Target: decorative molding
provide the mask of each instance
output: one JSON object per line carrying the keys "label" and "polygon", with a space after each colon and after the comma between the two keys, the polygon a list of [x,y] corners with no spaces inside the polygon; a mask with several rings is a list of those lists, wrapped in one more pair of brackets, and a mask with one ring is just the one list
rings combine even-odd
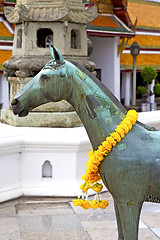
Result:
{"label": "decorative molding", "polygon": [[93,7],[87,9],[83,8],[77,8],[75,9],[66,4],[65,4],[61,6],[54,6],[50,4],[44,4],[44,6],[41,2],[41,5],[37,4],[27,5],[20,4],[16,5],[14,9],[10,7],[6,7],[4,12],[6,17],[9,22],[14,23],[20,23],[24,21],[41,21],[45,22],[62,21],[62,22],[68,20],[66,21],[77,23],[87,24],[93,20],[97,15],[97,9],[94,5]]}

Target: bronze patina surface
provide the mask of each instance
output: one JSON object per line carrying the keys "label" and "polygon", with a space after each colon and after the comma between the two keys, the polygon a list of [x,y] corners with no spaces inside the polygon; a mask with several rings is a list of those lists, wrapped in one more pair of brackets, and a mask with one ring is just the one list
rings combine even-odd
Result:
{"label": "bronze patina surface", "polygon": [[[79,65],[75,63],[74,64],[64,60],[62,56],[54,46],[50,47],[52,59],[15,97],[12,103],[13,112],[20,117],[24,117],[34,108],[38,106],[51,101],[55,102],[65,99],[73,106],[81,119],[86,129],[94,150],[100,145],[111,132],[113,132],[125,116],[126,110],[121,104],[105,86],[90,73]],[[160,202],[160,132],[141,123],[137,122],[121,142],[117,144],[103,161],[100,166],[100,172],[104,183],[112,195],[115,203],[115,209],[117,220],[119,240],[138,240],[138,227],[141,208],[144,201]]]}

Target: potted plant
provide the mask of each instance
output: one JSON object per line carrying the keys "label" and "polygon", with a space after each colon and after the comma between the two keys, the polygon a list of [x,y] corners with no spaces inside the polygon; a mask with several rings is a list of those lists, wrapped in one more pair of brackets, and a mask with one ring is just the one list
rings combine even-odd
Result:
{"label": "potted plant", "polygon": [[141,74],[143,80],[144,86],[140,86],[137,88],[137,92],[142,95],[141,111],[145,111],[156,110],[155,95],[155,90],[159,88],[157,87],[156,89],[155,81],[158,74],[156,70],[152,67],[149,67],[147,66],[142,69]]}

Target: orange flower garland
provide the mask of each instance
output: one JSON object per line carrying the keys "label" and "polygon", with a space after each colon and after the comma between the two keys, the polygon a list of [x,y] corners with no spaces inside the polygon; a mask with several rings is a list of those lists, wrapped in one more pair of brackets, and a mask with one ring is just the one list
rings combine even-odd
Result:
{"label": "orange flower garland", "polygon": [[[82,191],[82,199],[73,200],[74,205],[76,206],[80,206],[85,209],[94,208],[106,208],[109,204],[107,200],[101,200],[99,196],[99,192],[103,189],[103,185],[97,182],[101,180],[101,177],[99,171],[99,166],[100,164],[112,149],[112,147],[115,147],[117,143],[121,141],[124,137],[131,129],[133,125],[135,125],[136,122],[138,118],[138,113],[134,110],[129,110],[126,116],[123,120],[117,127],[113,133],[111,133],[109,137],[107,137],[105,141],[101,143],[101,144],[96,151],[91,150],[89,154],[88,153],[89,158],[86,164],[87,168],[84,175],[83,175],[81,179],[85,181],[80,187]],[[85,192],[87,197],[87,195],[87,191],[92,188],[96,193],[97,191],[97,195],[98,201],[94,200],[93,201],[89,201],[86,196],[86,199],[84,199],[84,194]]]}

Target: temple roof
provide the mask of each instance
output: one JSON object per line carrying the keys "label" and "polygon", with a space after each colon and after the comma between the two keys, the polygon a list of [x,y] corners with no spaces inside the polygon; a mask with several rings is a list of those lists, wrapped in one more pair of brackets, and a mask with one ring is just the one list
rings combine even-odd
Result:
{"label": "temple roof", "polygon": [[127,37],[134,35],[133,31],[124,24],[116,15],[112,14],[98,14],[98,16],[88,25],[87,26],[87,31],[88,35],[101,36],[115,36],[117,35],[122,37],[126,36]]}
{"label": "temple roof", "polygon": [[11,58],[12,54],[12,50],[4,50],[0,49],[0,72],[4,70],[3,63],[9,59]]}
{"label": "temple roof", "polygon": [[145,65],[155,67],[159,72],[160,70],[160,3],[156,2],[147,1],[139,0],[129,0],[128,3],[128,12],[133,22],[137,19],[136,34],[135,38],[132,38],[121,56],[121,69],[124,70],[132,70],[133,66],[133,59],[130,53],[130,46],[135,40],[140,46],[140,53],[137,58],[137,68],[142,69]]}
{"label": "temple roof", "polygon": [[137,17],[137,30],[140,29],[156,30],[160,30],[160,3],[155,3],[150,1],[134,0],[129,0],[128,3],[128,10],[130,17],[134,23]]}
{"label": "temple roof", "polygon": [[[160,54],[152,54],[142,53],[138,55],[137,58],[136,63],[137,61],[137,70],[141,70],[142,69],[146,66],[151,66],[155,68],[159,71],[160,71]],[[133,59],[131,55],[132,54],[125,54],[125,53],[121,55],[121,69],[124,70],[133,69]]]}
{"label": "temple roof", "polygon": [[98,15],[87,27],[87,32],[89,35],[102,36],[116,36],[114,35],[123,36],[130,36],[130,37],[134,35],[134,32],[131,30],[134,30],[134,26],[131,20],[127,11],[127,1],[125,0],[101,0],[103,1],[90,0],[90,4],[93,4],[97,6],[99,14]]}
{"label": "temple roof", "polygon": [[0,0],[0,73],[4,69],[2,65],[4,62],[10,58],[11,58],[12,54],[13,38],[14,30],[14,26],[7,21],[4,16],[4,6],[14,6],[13,1],[6,1]]}

